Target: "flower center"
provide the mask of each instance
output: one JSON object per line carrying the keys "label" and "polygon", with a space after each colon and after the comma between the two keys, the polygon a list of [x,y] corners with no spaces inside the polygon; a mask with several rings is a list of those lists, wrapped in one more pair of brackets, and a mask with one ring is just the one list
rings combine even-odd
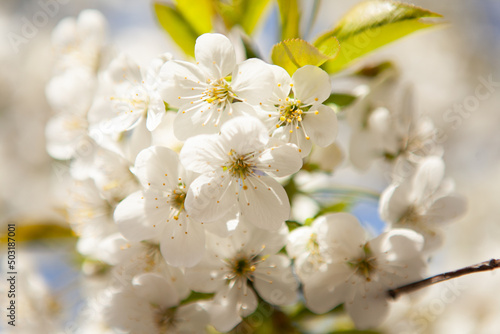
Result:
{"label": "flower center", "polygon": [[351,260],[346,263],[355,270],[356,274],[364,277],[368,282],[371,281],[371,276],[373,272],[376,268],[376,261],[375,257],[371,256],[371,251],[369,247],[368,242],[363,246],[364,256],[357,259]]}
{"label": "flower center", "polygon": [[185,198],[186,198],[185,186],[183,183],[179,183],[178,188],[173,190],[171,197],[171,206],[178,210],[177,214],[173,217],[176,220],[180,219],[179,218],[179,214],[183,211],[184,207]]}
{"label": "flower center", "polygon": [[148,108],[150,98],[146,90],[141,86],[137,86],[124,92],[118,96],[114,96],[110,97],[114,108],[118,114],[122,113],[126,114],[128,113],[141,112],[145,113]]}
{"label": "flower center", "polygon": [[160,331],[161,332],[165,332],[169,329],[175,328],[176,322],[175,315],[176,311],[176,307],[168,308],[161,308],[155,305],[151,305],[154,309],[154,321]]}
{"label": "flower center", "polygon": [[225,278],[229,281],[235,279],[241,278],[252,281],[253,274],[256,269],[256,264],[264,260],[265,259],[258,256],[249,257],[243,254],[238,254],[232,259],[225,260],[229,268],[229,272],[227,273]]}
{"label": "flower center", "polygon": [[208,78],[210,84],[205,91],[203,95],[202,99],[209,103],[216,105],[223,104],[227,101],[231,104],[235,98],[234,94],[229,83],[224,79],[219,79],[215,81],[211,81]]}
{"label": "flower center", "polygon": [[[290,126],[289,132],[293,134],[294,130],[299,130],[301,127],[304,132],[304,129],[302,126],[302,123],[307,114],[310,110],[311,106],[302,104],[300,100],[296,100],[292,98],[287,97],[284,103],[276,105],[275,106],[278,110],[280,114],[279,119],[275,126],[278,128],[288,126]],[[309,136],[303,132],[307,140],[310,140]],[[317,114],[319,111],[313,111]]]}
{"label": "flower center", "polygon": [[254,152],[249,153],[241,155],[239,155],[232,149],[228,154],[230,158],[227,164],[223,166],[223,170],[228,172],[233,177],[241,179],[243,183],[243,188],[247,190],[247,186],[244,183],[244,181],[248,175],[253,173],[253,169],[254,165],[252,162],[254,157]]}

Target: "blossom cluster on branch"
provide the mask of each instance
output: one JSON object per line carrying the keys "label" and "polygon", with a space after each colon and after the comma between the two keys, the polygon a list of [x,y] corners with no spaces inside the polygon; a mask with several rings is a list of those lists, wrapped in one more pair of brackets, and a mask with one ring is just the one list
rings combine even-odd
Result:
{"label": "blossom cluster on branch", "polygon": [[106,21],[98,11],[86,10],[76,19],[67,18],[55,28],[52,39],[57,58],[53,76],[46,88],[47,99],[56,113],[47,125],[47,150],[54,159],[69,161],[69,173],[60,176],[70,185],[67,207],[68,221],[78,235],[78,251],[92,263],[100,263],[101,271],[92,272],[105,278],[88,298],[99,298],[103,332],[117,330],[133,333],[202,333],[209,324],[222,332],[230,331],[264,303],[277,307],[302,303],[313,313],[325,313],[342,304],[358,329],[375,328],[387,317],[390,302],[386,291],[423,278],[430,255],[442,244],[441,225],[462,215],[465,201],[453,191],[453,182],[445,176],[445,168],[432,122],[412,114],[409,94],[400,110],[391,110],[375,102],[377,91],[391,80],[371,80],[348,111],[346,123],[351,129],[349,156],[354,168],[365,168],[376,160],[386,159],[391,166],[391,182],[380,198],[379,215],[388,224],[380,235],[371,235],[354,215],[346,212],[326,213],[291,231],[289,190],[285,186],[309,162],[312,150],[335,145],[338,127],[347,110],[327,102],[332,93],[329,74],[316,65],[304,65],[291,75],[283,68],[254,58],[238,61],[232,42],[222,34],[206,33],[196,39],[194,62],[175,59],[168,52],[152,60],[147,68],[140,68],[131,58],[105,45]]}

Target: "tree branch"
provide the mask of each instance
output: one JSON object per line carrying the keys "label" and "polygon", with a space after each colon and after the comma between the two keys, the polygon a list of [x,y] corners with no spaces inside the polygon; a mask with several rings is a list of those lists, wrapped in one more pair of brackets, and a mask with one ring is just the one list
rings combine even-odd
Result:
{"label": "tree branch", "polygon": [[433,276],[426,279],[402,286],[398,288],[387,291],[388,295],[393,299],[395,299],[401,295],[401,294],[413,292],[422,288],[424,288],[434,284],[462,276],[478,272],[486,271],[490,271],[495,269],[500,268],[500,259],[491,259],[491,260],[482,262],[474,265],[459,269],[455,271],[448,272]]}

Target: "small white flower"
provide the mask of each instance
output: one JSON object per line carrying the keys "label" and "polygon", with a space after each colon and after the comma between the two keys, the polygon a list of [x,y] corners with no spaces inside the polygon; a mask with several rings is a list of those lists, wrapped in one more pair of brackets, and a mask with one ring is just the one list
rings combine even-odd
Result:
{"label": "small white flower", "polygon": [[57,65],[62,70],[73,67],[83,66],[92,71],[98,70],[101,55],[107,32],[107,23],[106,19],[99,11],[89,9],[81,12],[77,19],[70,17],[63,19],[54,29],[52,33],[52,43],[58,57]]}
{"label": "small white flower", "polygon": [[301,266],[297,271],[304,286],[304,294],[308,308],[317,313],[325,313],[343,302],[346,310],[353,320],[357,328],[362,329],[374,327],[381,323],[387,315],[389,306],[387,290],[421,279],[426,263],[422,254],[423,237],[411,230],[397,229],[380,235],[374,239],[366,241],[365,232],[355,217],[346,213],[337,213],[321,217],[315,220],[312,227],[303,227],[293,231],[287,249],[291,255],[298,259],[297,265]]}
{"label": "small white flower", "polygon": [[394,227],[413,229],[425,237],[425,251],[432,251],[442,245],[443,237],[440,227],[444,224],[452,221],[464,214],[466,209],[466,203],[464,198],[453,193],[453,184],[451,180],[443,179],[445,167],[441,157],[424,157],[411,177],[405,178],[402,183],[390,185],[381,195],[379,210],[381,218]]}
{"label": "small white flower", "polygon": [[273,95],[267,102],[261,105],[263,121],[268,125],[272,134],[283,141],[296,144],[303,157],[310,153],[312,145],[311,140],[320,146],[325,147],[333,143],[337,134],[337,118],[333,108],[321,104],[329,97],[331,90],[330,80],[327,73],[316,66],[306,65],[295,72],[291,78],[285,70],[278,66],[270,66],[275,76],[275,85]]}
{"label": "small white flower", "polygon": [[90,178],[84,181],[76,181],[70,189],[68,199],[66,203],[68,220],[72,228],[78,236],[77,248],[80,253],[97,259],[101,259],[102,251],[101,244],[105,238],[112,234],[117,232],[117,228],[112,219],[112,215],[113,209],[109,202],[104,199],[101,195],[95,184]]}
{"label": "small white flower", "polygon": [[131,60],[125,54],[120,54],[117,58],[113,60],[104,74],[101,84],[101,91],[95,101],[89,113],[89,122],[105,133],[112,134],[116,134],[134,129],[144,117],[146,120],[146,126],[149,131],[153,131],[157,127],[165,113],[165,106],[163,101],[156,90],[157,86],[156,75],[159,67],[157,61],[164,62],[171,57],[166,55],[152,61],[151,65],[152,69],[148,70],[148,76],[143,76],[139,66]]}
{"label": "small white flower", "polygon": [[298,284],[292,273],[290,260],[284,255],[277,254],[286,242],[287,229],[283,222],[280,230],[274,233],[269,233],[265,230],[256,228],[242,220],[231,236],[223,238],[207,233],[207,252],[202,262],[197,266],[186,269],[186,281],[193,290],[208,293],[216,292],[213,300],[207,307],[211,315],[211,323],[220,331],[228,331],[241,321],[242,317],[248,316],[254,312],[258,303],[255,291],[264,300],[274,305],[288,305],[296,301]]}
{"label": "small white flower", "polygon": [[269,68],[263,61],[256,59],[249,59],[237,65],[234,48],[228,38],[220,34],[204,34],[197,39],[195,49],[196,64],[189,63],[184,61],[169,61],[162,67],[160,75],[161,80],[160,91],[163,98],[169,105],[180,108],[174,123],[174,133],[178,139],[183,140],[195,135],[219,132],[219,126],[233,117],[254,112],[252,105],[257,105],[267,99],[272,92],[273,75]]}
{"label": "small white flower", "polygon": [[168,148],[156,146],[143,150],[137,157],[134,168],[134,172],[145,190],[138,191],[125,198],[116,208],[114,216],[122,234],[131,241],[138,241],[158,238],[163,256],[168,263],[175,266],[192,266],[198,262],[203,255],[205,247],[205,232],[202,223],[191,218],[185,207],[185,199],[188,188],[195,175],[189,172],[185,172],[179,162],[177,154]]}
{"label": "small white flower", "polygon": [[179,268],[168,265],[165,261],[161,253],[159,243],[152,241],[133,242],[126,239],[119,233],[115,233],[104,239],[100,245],[100,251],[99,258],[105,262],[113,266],[110,272],[111,283],[121,285],[129,284],[135,276],[147,273],[154,273],[160,275],[171,283],[175,288],[180,299],[186,298],[189,294],[190,290],[185,281],[184,275],[183,271]]}
{"label": "small white flower", "polygon": [[229,212],[240,212],[244,218],[262,228],[270,230],[279,228],[282,222],[289,218],[290,207],[287,195],[282,186],[270,176],[278,177],[291,175],[300,169],[302,161],[295,147],[287,144],[270,145],[267,131],[262,123],[258,119],[251,117],[239,117],[225,123],[221,128],[221,135],[200,135],[187,140],[180,154],[180,159],[186,169],[202,174],[191,185],[187,193],[186,202],[186,208],[195,219],[202,219],[206,221],[213,221],[225,215]]}
{"label": "small white flower", "polygon": [[178,334],[199,333],[203,332],[209,320],[207,312],[196,303],[187,304],[179,306],[180,298],[174,286],[163,277],[157,274],[143,274],[134,278],[132,284],[124,286],[121,290],[114,291],[107,307],[104,311],[109,324],[114,328],[136,334],[160,334],[167,333]]}

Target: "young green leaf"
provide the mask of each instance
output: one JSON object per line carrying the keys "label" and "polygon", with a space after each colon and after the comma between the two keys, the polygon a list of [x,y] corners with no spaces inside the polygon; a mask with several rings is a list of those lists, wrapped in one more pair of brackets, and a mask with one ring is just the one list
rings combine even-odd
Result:
{"label": "young green leaf", "polygon": [[299,68],[306,65],[310,65],[319,66],[323,64],[327,61],[334,58],[328,55],[329,54],[336,55],[338,52],[338,48],[336,52],[333,48],[327,50],[328,54],[322,52],[317,48],[304,40],[296,38],[296,39],[286,40],[274,45],[271,56],[273,63],[282,67],[291,75]]}
{"label": "young green leaf", "polygon": [[278,4],[280,13],[281,25],[281,39],[284,40],[300,37],[299,27],[300,19],[300,15],[297,0],[278,0]]}
{"label": "young green leaf", "polygon": [[233,26],[238,25],[242,27],[246,34],[252,34],[263,13],[270,2],[270,0],[234,0],[229,2],[217,1],[215,3],[215,8],[222,19],[227,29],[229,30],[233,28]]}
{"label": "young green leaf", "polygon": [[250,35],[253,32],[263,13],[270,2],[270,0],[246,0],[242,2],[244,6],[244,12],[243,10],[244,16],[243,14],[239,23],[245,32]]}
{"label": "young green leaf", "polygon": [[184,16],[177,9],[170,5],[161,3],[155,3],[154,8],[158,21],[163,28],[170,36],[175,43],[188,55],[194,57],[194,47],[198,34],[192,26],[188,22]]}
{"label": "young green leaf", "polygon": [[334,93],[330,95],[328,99],[323,102],[323,104],[328,105],[334,105],[341,108],[346,107],[353,103],[356,99],[356,96],[348,94],[340,93]]}
{"label": "young green leaf", "polygon": [[331,43],[331,37],[335,36],[341,44],[341,50],[338,57],[334,60],[326,62],[323,67],[327,72],[332,73],[336,72],[342,69],[354,60],[380,47],[419,30],[436,25],[436,22],[426,21],[421,20],[424,18],[433,18],[442,17],[441,15],[412,5],[390,1],[378,0],[371,0],[373,1],[364,2],[351,9],[340,21],[334,29],[323,34],[313,43],[320,51]]}
{"label": "young green leaf", "polygon": [[185,19],[190,25],[197,33],[199,35],[206,33],[212,32],[212,18],[214,11],[213,4],[213,0],[199,0],[195,1],[187,0],[176,0],[176,7]]}

